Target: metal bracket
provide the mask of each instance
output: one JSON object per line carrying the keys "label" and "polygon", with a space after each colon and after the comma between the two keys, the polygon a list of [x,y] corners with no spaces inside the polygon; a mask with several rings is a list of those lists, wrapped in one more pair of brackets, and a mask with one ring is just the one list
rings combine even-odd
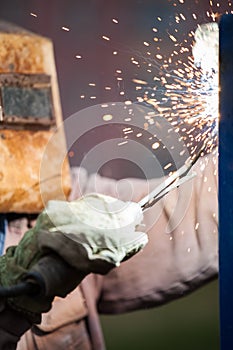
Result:
{"label": "metal bracket", "polygon": [[6,73],[0,75],[0,102],[1,106],[0,121],[0,128],[15,127],[19,126],[34,125],[38,127],[48,127],[56,125],[54,111],[51,87],[51,76],[44,74],[4,74]]}

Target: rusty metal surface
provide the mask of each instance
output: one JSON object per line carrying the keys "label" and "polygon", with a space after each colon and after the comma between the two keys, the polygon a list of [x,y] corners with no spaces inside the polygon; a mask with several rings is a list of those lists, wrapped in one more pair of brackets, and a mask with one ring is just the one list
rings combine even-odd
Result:
{"label": "rusty metal surface", "polygon": [[0,102],[1,106],[0,113],[0,213],[7,213],[15,212],[20,213],[37,213],[41,211],[49,199],[66,199],[70,190],[70,180],[68,160],[66,158],[66,144],[64,132],[62,125],[62,117],[52,42],[48,39],[20,29],[9,31],[5,29],[5,24],[1,26],[2,22],[0,22],[0,63]]}

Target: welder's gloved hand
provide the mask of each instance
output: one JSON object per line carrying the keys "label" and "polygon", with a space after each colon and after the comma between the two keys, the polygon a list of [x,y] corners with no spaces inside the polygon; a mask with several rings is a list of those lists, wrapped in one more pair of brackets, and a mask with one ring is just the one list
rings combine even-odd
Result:
{"label": "welder's gloved hand", "polygon": [[[124,260],[134,254],[143,247],[147,243],[148,239],[146,234],[138,230],[139,226],[143,219],[142,210],[139,204],[132,202],[124,202],[112,197],[94,193],[72,202],[54,201],[50,201],[45,211],[39,217],[35,229],[38,231],[49,231],[50,235],[41,232],[38,240],[40,249],[44,250],[47,248],[52,249],[66,260],[71,265],[86,272],[105,273],[104,264],[97,264],[102,262],[113,266],[117,266]],[[62,242],[59,242],[58,235],[58,231],[60,234]],[[64,249],[64,244],[68,245],[70,249]],[[81,261],[79,253],[83,258]],[[78,248],[78,254],[76,253]]]}
{"label": "welder's gloved hand", "polygon": [[55,295],[63,297],[74,289],[87,274],[92,273],[105,274],[114,267],[120,265],[121,261],[125,260],[139,251],[147,242],[147,235],[137,230],[142,220],[142,212],[140,206],[136,203],[120,201],[114,198],[97,194],[91,194],[72,202],[50,201],[45,209],[39,216],[35,227],[27,232],[17,247],[10,247],[0,262],[1,283],[4,287],[14,285],[21,281],[27,276],[40,277],[44,283],[44,294],[36,297],[24,296],[8,299],[8,303],[13,307],[22,312],[39,314],[48,311]]}

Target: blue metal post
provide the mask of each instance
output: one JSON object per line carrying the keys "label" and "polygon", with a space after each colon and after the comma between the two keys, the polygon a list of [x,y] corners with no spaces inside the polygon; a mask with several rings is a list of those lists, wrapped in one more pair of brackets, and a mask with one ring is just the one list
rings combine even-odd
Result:
{"label": "blue metal post", "polygon": [[6,227],[6,219],[4,214],[0,214],[0,257],[3,253],[4,245],[5,241]]}
{"label": "blue metal post", "polygon": [[220,36],[219,40],[220,44],[220,114],[219,137],[219,256],[220,272],[219,276],[220,286],[220,328],[221,350],[233,350],[233,15],[223,15],[220,21]]}

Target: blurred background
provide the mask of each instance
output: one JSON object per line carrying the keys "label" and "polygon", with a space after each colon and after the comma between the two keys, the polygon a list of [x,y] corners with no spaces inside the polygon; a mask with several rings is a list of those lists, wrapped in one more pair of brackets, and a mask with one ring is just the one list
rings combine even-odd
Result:
{"label": "blurred background", "polygon": [[219,313],[218,306],[218,283],[215,281],[200,289],[194,293],[181,299],[155,309],[133,312],[125,315],[109,316],[103,316],[101,317],[107,348],[108,350],[127,349],[142,350],[140,349],[153,350],[167,350],[171,349],[176,350],[182,350],[186,349],[191,350],[217,350],[220,348],[219,343],[219,330],[218,317]]}
{"label": "blurred background", "polygon": [[[132,101],[139,101],[144,95],[151,92],[161,74],[160,67],[165,62],[178,66],[179,60],[187,60],[191,53],[192,35],[198,24],[209,22],[231,8],[231,3],[227,0],[222,1],[196,0],[120,0],[116,1],[110,0],[0,0],[0,19],[9,21],[41,35],[52,38],[54,45],[61,99],[64,119],[81,110],[100,103]],[[187,349],[212,350],[219,349],[218,308],[218,284],[216,280],[187,297],[152,310],[146,310],[125,315],[109,316],[101,317],[108,350],[121,349]],[[79,165],[88,150],[104,139],[118,136],[120,130],[106,127],[105,129],[92,131],[92,135],[83,135],[69,150],[70,165]],[[103,175],[118,178],[130,176],[143,177],[141,170],[129,160],[117,159],[105,165],[101,170]],[[67,129],[66,134],[68,141],[71,130]],[[77,130],[79,126],[79,120],[77,120]]]}

